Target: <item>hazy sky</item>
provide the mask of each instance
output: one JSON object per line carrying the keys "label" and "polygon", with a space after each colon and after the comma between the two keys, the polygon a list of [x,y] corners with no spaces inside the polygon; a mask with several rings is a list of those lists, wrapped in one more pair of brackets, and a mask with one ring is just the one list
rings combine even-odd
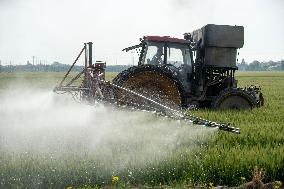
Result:
{"label": "hazy sky", "polygon": [[120,51],[125,47],[139,43],[139,38],[145,35],[168,35],[183,38],[182,34],[201,27],[209,23],[216,24],[243,25],[245,29],[245,46],[240,51],[239,59],[244,58],[249,62],[255,59],[262,61],[284,59],[284,0],[0,0],[0,59],[2,64],[9,64],[10,60],[14,64],[24,64],[34,56],[49,63],[56,61],[69,64],[74,60],[85,42],[94,41],[94,59],[99,60],[105,60],[109,64],[127,64],[132,63],[132,54]]}

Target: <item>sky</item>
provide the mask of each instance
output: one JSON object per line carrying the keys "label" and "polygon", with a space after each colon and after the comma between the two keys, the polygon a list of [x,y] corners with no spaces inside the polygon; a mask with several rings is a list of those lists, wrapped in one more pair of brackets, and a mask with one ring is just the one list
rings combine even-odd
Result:
{"label": "sky", "polygon": [[106,61],[108,65],[123,64],[131,64],[138,59],[135,54],[122,52],[123,48],[140,43],[138,39],[146,35],[163,35],[183,38],[183,33],[192,31],[208,24],[242,25],[245,29],[245,43],[243,48],[239,50],[239,62],[243,57],[247,63],[254,60],[265,61],[274,60],[272,61],[284,60],[284,0],[278,0],[0,0],[0,60],[2,65],[13,64],[25,64],[35,56],[36,63],[51,63],[55,61],[71,65],[85,42],[93,41],[94,45],[93,55],[95,60]]}

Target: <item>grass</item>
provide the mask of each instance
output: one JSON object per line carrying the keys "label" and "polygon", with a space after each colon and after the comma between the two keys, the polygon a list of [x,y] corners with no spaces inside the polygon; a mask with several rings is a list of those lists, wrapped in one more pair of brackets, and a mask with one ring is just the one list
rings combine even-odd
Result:
{"label": "grass", "polygon": [[[239,81],[239,86],[248,86],[252,84],[256,84],[261,85],[265,100],[265,106],[249,111],[225,111],[197,110],[192,113],[199,116],[214,121],[225,122],[229,122],[241,129],[241,135],[236,135],[220,131],[211,137],[205,142],[195,141],[199,148],[189,152],[186,145],[175,150],[169,158],[141,168],[133,166],[130,177],[127,170],[116,173],[119,177],[118,186],[122,187],[125,185],[159,186],[160,183],[175,186],[196,185],[210,183],[222,185],[236,186],[243,183],[243,178],[248,181],[252,179],[252,172],[255,166],[264,169],[265,173],[264,178],[264,182],[279,180],[284,181],[284,72],[239,72],[236,76]],[[40,158],[28,155],[7,159],[2,157],[6,156],[1,151],[0,156],[1,165],[0,172],[3,184],[3,179],[10,179],[11,183],[15,183],[17,187],[23,187],[28,186],[31,180],[35,182],[40,169],[40,180],[45,180],[47,188],[67,187],[69,185],[77,187],[87,185],[91,187],[107,185],[112,186],[111,175],[105,174],[104,176],[101,171],[105,167],[101,164],[100,170],[92,171],[92,157],[87,155],[81,159],[76,158],[66,159],[66,164],[59,165],[50,160],[44,161]],[[0,93],[17,81],[23,81],[24,80],[32,85],[40,88],[53,87],[62,77],[62,73],[0,73]],[[13,174],[18,170],[23,170],[17,175],[24,180],[14,181]],[[106,78],[109,80],[115,76],[115,73],[109,73]],[[52,166],[57,167],[56,174],[50,171]],[[19,166],[26,166],[23,169],[19,169]],[[33,175],[25,175],[30,172]],[[14,184],[11,188],[15,188]],[[49,170],[45,172],[42,170]]]}
{"label": "grass", "polygon": [[223,132],[221,132],[213,138],[200,158],[207,171],[204,177],[204,181],[211,181],[215,183],[234,185],[238,184],[240,177],[251,178],[251,172],[255,166],[262,167],[265,171],[265,181],[284,180],[284,105],[284,72],[242,72],[237,74],[237,78],[240,86],[248,86],[252,84],[259,84],[262,88],[264,94],[265,102],[265,106],[249,111],[224,111],[224,112],[208,110],[201,110],[194,113],[207,119],[225,122],[230,122],[241,129],[241,134],[236,136]]}

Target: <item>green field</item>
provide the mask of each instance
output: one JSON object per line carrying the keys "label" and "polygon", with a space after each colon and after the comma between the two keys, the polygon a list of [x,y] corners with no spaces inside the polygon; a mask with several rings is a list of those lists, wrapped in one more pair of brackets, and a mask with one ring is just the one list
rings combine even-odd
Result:
{"label": "green field", "polygon": [[[43,182],[41,186],[48,188],[63,188],[68,186],[77,187],[86,187],[85,185],[92,187],[105,185],[110,186],[126,187],[131,186],[152,186],[167,185],[173,187],[181,187],[199,185],[205,185],[212,182],[214,186],[218,185],[237,186],[245,182],[241,177],[244,177],[246,181],[251,181],[253,168],[256,166],[265,170],[264,182],[268,182],[277,180],[284,181],[284,72],[241,72],[236,75],[239,82],[239,86],[249,86],[253,84],[261,85],[265,100],[265,105],[260,108],[254,109],[250,111],[225,111],[199,110],[190,113],[213,121],[224,122],[229,122],[241,129],[241,134],[237,135],[219,131],[209,136],[206,141],[197,139],[194,145],[199,147],[192,150],[188,150],[186,142],[166,159],[141,167],[132,166],[131,178],[128,171],[123,171],[116,173],[120,180],[112,182],[111,175],[90,171],[93,165],[91,157],[80,154],[75,156],[83,159],[73,159],[68,157],[65,165],[59,165],[52,161],[43,161],[36,155],[30,156],[26,155],[22,155],[15,157],[7,157],[7,154],[0,148],[0,188],[32,188],[30,180],[35,180],[36,175],[42,175],[37,178]],[[63,73],[0,73],[0,94],[16,86],[31,87],[42,89],[52,89],[62,77]],[[59,166],[60,171],[55,175],[52,172],[51,166]],[[115,73],[108,73],[107,78],[109,80],[115,76]]]}
{"label": "green field", "polygon": [[203,164],[207,170],[203,178],[207,181],[214,180],[215,183],[222,182],[234,185],[240,181],[240,177],[251,178],[251,173],[254,166],[262,167],[265,171],[265,181],[284,180],[284,72],[242,72],[237,74],[237,78],[240,86],[248,86],[254,84],[259,84],[262,88],[264,94],[265,102],[265,106],[249,111],[242,111],[238,112],[232,111],[223,112],[207,111],[199,111],[195,113],[212,120],[216,120],[226,122],[230,122],[241,129],[241,134],[237,136],[233,136],[227,133],[220,133],[212,138],[212,142],[208,142],[208,146],[200,157]]}

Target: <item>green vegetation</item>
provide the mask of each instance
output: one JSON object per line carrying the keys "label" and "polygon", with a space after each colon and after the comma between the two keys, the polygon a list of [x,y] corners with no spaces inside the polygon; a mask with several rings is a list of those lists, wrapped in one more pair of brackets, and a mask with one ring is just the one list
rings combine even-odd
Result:
{"label": "green vegetation", "polygon": [[262,88],[264,94],[265,102],[265,106],[249,111],[226,111],[224,112],[208,110],[201,110],[194,113],[207,119],[225,122],[230,122],[241,129],[241,134],[232,136],[230,133],[221,132],[212,138],[207,147],[201,154],[200,160],[207,171],[205,173],[203,181],[211,181],[215,183],[222,183],[231,185],[235,185],[240,181],[240,177],[251,179],[251,173],[254,166],[262,167],[265,171],[265,181],[284,180],[284,92],[284,72],[242,72],[237,74],[237,78],[240,86],[249,86],[253,84],[259,84]]}
{"label": "green vegetation", "polygon": [[[101,172],[104,168],[104,162],[100,165],[95,165],[90,154],[75,154],[71,157],[63,157],[64,163],[51,160],[42,161],[41,157],[35,156],[28,154],[17,157],[11,157],[6,160],[5,153],[0,149],[0,185],[8,181],[24,188],[40,179],[47,188],[53,188],[73,186],[78,187],[91,186],[91,187],[107,185],[124,187],[126,185],[158,186],[162,184],[175,186],[209,184],[214,185],[223,185],[236,186],[251,180],[254,167],[257,166],[265,170],[264,182],[279,180],[284,181],[284,72],[241,72],[236,74],[240,86],[249,86],[253,84],[259,84],[262,88],[264,94],[265,102],[265,106],[249,111],[225,111],[199,110],[191,113],[213,121],[224,122],[229,122],[242,130],[240,135],[218,131],[205,142],[197,139],[195,143],[199,148],[193,150],[188,150],[186,142],[180,147],[175,150],[167,159],[152,163],[147,165],[144,168],[132,166],[130,175],[128,170],[117,172],[113,175],[105,174],[108,170]],[[34,86],[42,88],[52,88],[62,77],[63,73],[0,73],[0,93],[7,89],[12,84],[23,80]],[[110,73],[106,76],[108,80],[114,77],[116,73]],[[23,180],[17,180],[13,175],[20,175]],[[102,166],[95,171],[92,168],[98,166]],[[56,167],[56,175],[53,171],[52,167]],[[117,176],[114,184],[112,176]],[[17,186],[13,185],[9,187],[15,188]]]}

